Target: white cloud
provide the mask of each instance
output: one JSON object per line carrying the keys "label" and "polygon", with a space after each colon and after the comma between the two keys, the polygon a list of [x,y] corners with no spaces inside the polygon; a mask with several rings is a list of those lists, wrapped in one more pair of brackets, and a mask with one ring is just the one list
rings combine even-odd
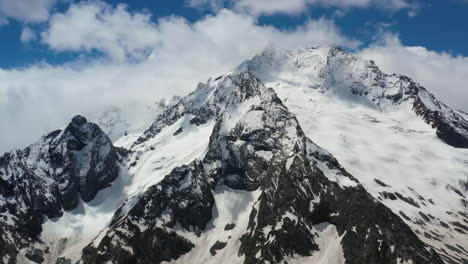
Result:
{"label": "white cloud", "polygon": [[[125,61],[130,58],[142,59],[154,49],[159,49],[170,46],[169,42],[191,46],[194,40],[210,38],[208,45],[219,44],[227,38],[231,41],[221,44],[232,46],[235,50],[242,47],[237,47],[240,37],[247,37],[256,41],[250,41],[254,47],[264,46],[266,42],[272,42],[277,39],[290,44],[307,41],[313,43],[339,44],[354,47],[359,43],[347,39],[341,36],[333,22],[323,19],[311,21],[298,28],[293,32],[281,32],[271,27],[261,27],[255,25],[255,19],[246,15],[237,14],[223,9],[216,17],[207,17],[203,20],[190,25],[184,19],[177,17],[162,19],[158,25],[151,22],[149,14],[135,13],[130,13],[123,4],[114,8],[101,2],[87,2],[82,4],[72,5],[67,12],[55,14],[51,17],[50,26],[42,35],[42,42],[57,51],[101,51],[117,61]],[[204,29],[209,27],[217,31],[217,36]],[[290,39],[281,39],[286,33]],[[166,28],[170,28],[179,34],[172,33]],[[189,46],[183,49],[192,50]]]}
{"label": "white cloud", "polygon": [[343,9],[356,8],[364,8],[377,7],[384,10],[398,10],[407,9],[409,14],[414,15],[419,6],[416,2],[408,0],[223,0],[189,0],[188,2],[191,7],[210,7],[211,9],[216,11],[220,9],[224,6],[229,7],[235,10],[257,16],[264,15],[268,15],[280,13],[293,15],[305,12],[308,6],[313,6],[330,7]]}
{"label": "white cloud", "polygon": [[388,34],[383,36],[381,40],[359,52],[359,55],[365,58],[374,60],[379,67],[385,72],[390,73],[397,73],[407,75],[425,87],[441,100],[451,106],[462,110],[468,113],[468,57],[459,56],[455,56],[442,52],[435,52],[419,46],[412,47],[404,46],[396,35],[390,35]]}
{"label": "white cloud", "polygon": [[[2,139],[0,143],[0,152],[16,147],[23,147],[35,141],[39,136],[64,124],[74,115],[80,113],[84,114],[112,104],[121,104],[130,102],[151,103],[161,98],[169,98],[175,94],[184,95],[194,89],[197,83],[227,72],[240,63],[260,52],[267,46],[276,45],[285,48],[316,45],[338,45],[346,47],[355,48],[359,45],[358,41],[344,37],[332,22],[326,19],[310,20],[302,26],[292,30],[283,31],[267,26],[259,26],[254,18],[224,10],[213,16],[208,16],[194,23],[178,17],[168,17],[153,23],[147,20],[147,14],[130,13],[123,7],[112,8],[98,4],[93,5],[89,4],[72,5],[65,15],[54,14],[50,26],[46,31],[47,42],[56,50],[85,51],[99,49],[113,58],[121,58],[122,54],[132,57],[141,53],[137,47],[146,47],[153,51],[149,58],[135,61],[99,59],[92,61],[77,61],[63,66],[37,65],[22,69],[0,70],[0,124],[9,124],[2,127]],[[136,35],[128,36],[115,28],[117,24],[125,31],[144,32],[154,35],[150,41],[138,39],[142,33],[129,33]],[[67,40],[58,40],[58,32],[62,32]],[[105,37],[96,36],[93,30],[103,33]],[[90,23],[80,23],[79,18]],[[95,14],[104,14],[98,18]]]}
{"label": "white cloud", "polygon": [[140,60],[144,55],[149,53],[148,49],[154,46],[158,40],[158,36],[154,25],[150,19],[150,14],[144,13],[132,13],[128,11],[126,6],[121,4],[115,8],[103,2],[94,1],[71,5],[67,12],[63,13],[57,13],[51,16],[48,30],[42,33],[42,41],[47,44],[53,49],[59,51],[91,51],[96,50],[102,52],[119,61],[123,61],[132,56]]}
{"label": "white cloud", "polygon": [[33,30],[28,27],[25,27],[21,33],[20,38],[21,42],[26,43],[27,43],[36,39],[36,34]]}
{"label": "white cloud", "polygon": [[56,2],[56,0],[0,0],[0,14],[3,14],[3,16],[13,18],[17,20],[29,22],[41,22],[46,21],[49,17],[49,13],[51,9]]}

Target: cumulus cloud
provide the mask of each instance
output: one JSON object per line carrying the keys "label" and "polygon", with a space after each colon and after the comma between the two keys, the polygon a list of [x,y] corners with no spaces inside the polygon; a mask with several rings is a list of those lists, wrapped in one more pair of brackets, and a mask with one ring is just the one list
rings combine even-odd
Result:
{"label": "cumulus cloud", "polygon": [[402,44],[397,35],[387,34],[380,40],[357,53],[364,58],[374,60],[384,72],[391,73],[397,73],[406,75],[418,82],[432,92],[438,98],[451,106],[462,110],[468,113],[468,57],[460,56],[456,56],[443,52],[437,52],[429,50],[424,47],[416,46],[409,47]]}
{"label": "cumulus cloud", "polygon": [[291,15],[303,13],[308,6],[313,6],[330,7],[343,9],[356,8],[364,8],[377,7],[386,10],[400,10],[407,9],[409,14],[415,14],[415,11],[419,8],[419,4],[405,0],[223,0],[189,0],[189,5],[193,7],[208,7],[215,11],[220,9],[223,7],[228,7],[238,11],[257,16],[263,15],[280,14],[289,14]]}
{"label": "cumulus cloud", "polygon": [[155,26],[150,19],[150,14],[144,13],[132,13],[128,11],[126,5],[120,4],[115,8],[103,2],[94,1],[96,2],[87,2],[71,5],[69,9],[64,13],[57,13],[51,16],[48,30],[42,33],[42,41],[53,49],[59,51],[100,51],[119,61],[126,60],[130,55],[139,59],[150,52],[150,48],[154,46],[158,40],[158,35],[156,31]]}
{"label": "cumulus cloud", "polygon": [[[209,16],[204,19],[193,24],[189,24],[184,18],[176,17],[161,19],[157,25],[150,21],[150,14],[140,13],[130,13],[124,5],[119,5],[115,8],[102,2],[87,2],[82,4],[72,5],[67,12],[55,14],[51,17],[49,28],[41,34],[43,43],[48,45],[51,49],[59,51],[100,51],[117,61],[125,61],[131,58],[142,59],[156,48],[160,50],[175,43],[180,53],[184,51],[177,45],[184,45],[183,49],[193,50],[188,46],[192,46],[194,41],[210,39],[207,45],[228,45],[235,49],[242,49],[244,45],[238,46],[239,38],[248,37],[248,41],[255,47],[264,46],[266,42],[284,42],[291,44],[295,42],[314,43],[339,44],[350,47],[356,47],[359,43],[342,37],[332,21],[322,19],[310,21],[301,27],[289,32],[283,32],[270,27],[262,27],[255,25],[255,19],[246,15],[236,14],[223,8],[217,16]],[[281,39],[287,34],[288,39]]]}
{"label": "cumulus cloud", "polygon": [[13,18],[17,20],[29,22],[41,22],[46,21],[49,17],[50,11],[53,6],[56,2],[56,0],[0,0],[0,14],[3,14],[3,16]]}
{"label": "cumulus cloud", "polygon": [[[107,106],[134,102],[150,104],[162,98],[169,98],[174,95],[183,95],[193,90],[198,82],[226,73],[243,61],[262,51],[265,47],[274,45],[284,48],[317,45],[338,45],[350,48],[357,48],[360,42],[343,36],[332,21],[324,19],[311,20],[299,27],[289,30],[279,30],[273,27],[258,25],[255,18],[225,10],[192,23],[180,17],[169,17],[161,19],[156,23],[149,22],[147,13],[130,13],[123,5],[114,8],[95,2],[89,3],[73,5],[64,14],[54,14],[50,25],[43,35],[45,44],[58,51],[78,51],[82,52],[98,50],[110,56],[90,61],[76,61],[66,65],[54,66],[43,64],[20,69],[0,70],[0,124],[9,124],[2,127],[2,139],[0,143],[0,152],[13,148],[23,147],[35,141],[43,134],[64,125],[73,115],[99,111]],[[143,32],[154,35],[150,37],[151,41],[135,39],[141,37],[140,33],[127,33],[135,35],[127,36],[116,28],[116,24],[126,31]],[[127,59],[141,54],[140,47],[151,50],[151,55],[137,61]],[[60,37],[51,32],[63,32],[68,40],[51,40]],[[106,36],[101,38],[94,34],[93,30],[97,30]],[[80,23],[78,16],[90,23]],[[115,58],[127,58],[116,62]],[[72,35],[77,34],[82,37],[76,38]],[[54,31],[59,28],[67,31]]]}
{"label": "cumulus cloud", "polygon": [[21,42],[26,43],[27,43],[36,39],[36,34],[33,30],[28,27],[25,27],[22,31],[20,37]]}

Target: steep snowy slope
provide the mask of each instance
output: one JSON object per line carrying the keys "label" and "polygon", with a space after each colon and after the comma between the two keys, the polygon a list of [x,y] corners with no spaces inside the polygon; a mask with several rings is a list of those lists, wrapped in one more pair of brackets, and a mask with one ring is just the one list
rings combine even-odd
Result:
{"label": "steep snowy slope", "polygon": [[425,242],[431,245],[450,263],[466,263],[468,259],[468,203],[466,199],[468,187],[468,150],[449,146],[466,147],[468,126],[466,114],[449,108],[435,98],[423,88],[406,77],[382,73],[373,62],[365,61],[336,48],[312,48],[285,52],[270,50],[236,68],[237,72],[251,70],[269,87],[273,87],[287,107],[296,115],[306,134],[327,150],[331,151],[348,171],[362,182],[369,192],[402,217]]}
{"label": "steep snowy slope", "polygon": [[[426,247],[402,220],[374,198],[327,152],[316,145],[305,136],[298,122],[272,90],[266,88],[249,72],[221,77],[198,86],[197,90],[160,115],[153,124],[131,147],[151,151],[152,140],[169,129],[174,137],[207,124],[213,124],[208,147],[199,158],[185,165],[178,166],[156,184],[146,189],[143,195],[130,200],[116,212],[108,229],[83,250],[83,263],[159,263],[163,262],[190,263],[299,263],[318,261],[325,263],[362,263],[442,263],[440,257]],[[139,167],[140,160],[135,158],[132,166]]]}

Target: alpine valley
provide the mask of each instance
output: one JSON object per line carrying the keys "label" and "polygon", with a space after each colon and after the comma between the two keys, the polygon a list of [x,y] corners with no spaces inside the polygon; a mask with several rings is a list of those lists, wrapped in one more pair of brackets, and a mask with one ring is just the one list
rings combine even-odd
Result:
{"label": "alpine valley", "polygon": [[287,51],[268,49],[223,75],[199,84],[194,91],[184,97],[160,102],[152,106],[117,106],[102,113],[91,113],[88,117],[76,116],[61,130],[53,131],[23,150],[14,150],[0,156],[0,259],[2,263],[87,264],[161,263],[246,264],[260,263],[379,264],[468,264],[468,114],[445,105],[424,88],[406,76],[385,74],[374,64],[335,47],[314,47]]}

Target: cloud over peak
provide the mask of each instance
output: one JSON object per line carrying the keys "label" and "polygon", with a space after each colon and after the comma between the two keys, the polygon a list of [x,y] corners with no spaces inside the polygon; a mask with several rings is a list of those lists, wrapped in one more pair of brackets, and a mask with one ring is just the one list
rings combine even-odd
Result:
{"label": "cloud over peak", "polygon": [[96,57],[90,61],[75,61],[65,65],[53,66],[47,64],[35,65],[20,69],[0,70],[0,123],[9,125],[1,128],[4,140],[0,141],[0,152],[34,142],[40,135],[57,128],[66,123],[73,115],[99,111],[108,106],[135,102],[148,105],[162,98],[169,98],[174,95],[183,95],[193,90],[198,82],[227,72],[237,65],[259,53],[267,46],[276,45],[283,48],[318,45],[336,45],[351,48],[357,48],[361,42],[343,35],[331,20],[323,19],[309,20],[304,25],[288,30],[281,30],[271,26],[258,25],[256,19],[248,15],[236,13],[225,9],[194,22],[190,22],[181,17],[173,16],[162,18],[156,22],[150,21],[150,15],[144,12],[131,12],[124,5],[112,6],[98,2],[88,2],[79,4],[72,4],[64,13],[55,13],[41,36],[43,44],[58,52],[76,52],[82,54],[98,51],[106,57]]}
{"label": "cloud over peak", "polygon": [[[97,51],[104,54],[118,62],[143,60],[152,53],[161,54],[165,49],[176,50],[179,54],[187,50],[191,51],[200,41],[200,48],[212,46],[217,49],[230,47],[235,50],[244,49],[257,50],[261,47],[274,43],[285,46],[295,46],[299,44],[325,44],[340,45],[345,47],[356,48],[360,42],[343,36],[332,21],[325,19],[310,20],[303,25],[288,31],[279,30],[273,27],[257,25],[255,18],[245,14],[241,14],[225,9],[220,10],[216,15],[210,15],[191,24],[182,17],[168,17],[160,19],[157,24],[152,22],[150,14],[138,12],[130,12],[125,5],[112,6],[104,3],[95,1],[70,5],[68,10],[63,13],[56,13],[52,15],[48,27],[41,35],[43,44],[47,45],[53,50],[61,52],[66,51],[91,53]],[[252,45],[248,47],[239,41]]]}

